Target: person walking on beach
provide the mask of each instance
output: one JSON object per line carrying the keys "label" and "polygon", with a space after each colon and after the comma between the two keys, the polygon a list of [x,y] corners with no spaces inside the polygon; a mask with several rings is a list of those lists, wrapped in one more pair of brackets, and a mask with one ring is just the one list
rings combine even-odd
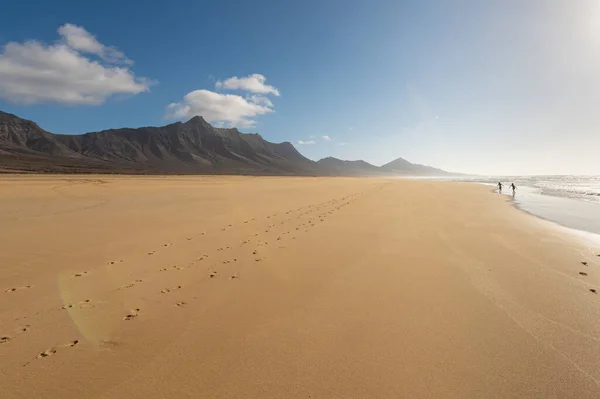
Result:
{"label": "person walking on beach", "polygon": [[498,187],[498,192],[501,193],[502,193],[502,183],[500,182],[499,181],[497,185]]}
{"label": "person walking on beach", "polygon": [[514,183],[511,183],[510,187],[512,190],[513,197],[515,195],[516,191],[516,187]]}

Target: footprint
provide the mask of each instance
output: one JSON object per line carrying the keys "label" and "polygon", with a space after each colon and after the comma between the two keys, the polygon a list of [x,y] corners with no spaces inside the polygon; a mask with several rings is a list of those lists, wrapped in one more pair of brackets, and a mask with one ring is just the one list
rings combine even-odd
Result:
{"label": "footprint", "polygon": [[216,277],[217,273],[215,270],[214,272],[213,272],[210,274],[209,275],[210,278],[212,278]]}
{"label": "footprint", "polygon": [[25,325],[25,326],[19,329],[18,332],[11,336],[5,335],[7,336],[0,336],[0,344],[8,342],[13,339],[26,332],[30,326],[29,325]]}
{"label": "footprint", "polygon": [[588,262],[584,261],[582,261],[581,264],[585,266],[588,266]]}
{"label": "footprint", "polygon": [[55,348],[51,348],[41,353],[35,358],[39,359],[47,357],[52,355],[56,353],[57,351],[57,349]]}
{"label": "footprint", "polygon": [[88,272],[86,271],[84,272],[82,272],[74,274],[72,277],[81,277],[88,274]]}
{"label": "footprint", "polygon": [[[118,291],[131,288],[135,286],[137,284],[143,282],[141,279],[138,279],[133,282],[122,286],[121,287],[116,289]],[[163,271],[163,269],[162,269],[158,271]],[[166,270],[165,268],[164,270]]]}
{"label": "footprint", "polygon": [[150,251],[152,252],[148,252],[148,255],[152,255],[155,254],[155,251]]}
{"label": "footprint", "polygon": [[231,275],[230,278],[231,279],[235,279],[239,278],[238,274],[233,274],[235,275]]}
{"label": "footprint", "polygon": [[585,272],[579,272],[579,274],[583,276],[587,276],[588,274]]}
{"label": "footprint", "polygon": [[181,289],[182,287],[183,286],[179,285],[175,288],[171,288],[173,289],[166,288],[162,290],[161,289],[161,293],[168,293],[174,290]]}
{"label": "footprint", "polygon": [[128,314],[123,318],[123,320],[128,321],[133,319],[137,317],[138,317],[140,309],[139,308],[135,308],[137,309],[134,309]]}
{"label": "footprint", "polygon": [[193,239],[193,237],[187,237],[187,239],[188,241]]}
{"label": "footprint", "polygon": [[589,291],[595,294],[597,294],[597,290],[595,289],[589,289]]}
{"label": "footprint", "polygon": [[[113,265],[117,263],[117,261],[110,261],[105,264],[109,265]],[[118,263],[123,263],[123,260],[119,260]]]}
{"label": "footprint", "polygon": [[7,289],[2,292],[6,293],[10,293],[15,292],[19,290],[28,289],[32,287],[31,285],[26,285],[28,286],[19,287],[15,287]]}
{"label": "footprint", "polygon": [[[39,359],[45,358],[50,356],[56,353],[58,349],[57,347],[53,347],[45,351],[38,354],[36,358]],[[77,345],[80,341],[76,339],[68,343],[69,344],[62,345],[62,347],[73,347]]]}
{"label": "footprint", "polygon": [[180,302],[176,302],[176,306],[181,307],[186,305],[187,303],[184,301],[178,301]]}

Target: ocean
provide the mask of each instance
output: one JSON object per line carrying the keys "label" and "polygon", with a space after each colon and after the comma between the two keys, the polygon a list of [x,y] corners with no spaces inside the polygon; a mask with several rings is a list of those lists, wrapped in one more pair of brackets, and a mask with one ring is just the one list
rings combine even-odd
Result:
{"label": "ocean", "polygon": [[517,207],[532,214],[557,223],[564,226],[582,231],[600,235],[600,176],[566,176],[486,176],[451,178],[443,180],[461,181],[479,183],[495,187],[499,181],[503,183],[503,194],[513,196],[509,186],[513,182],[517,187],[514,202]]}

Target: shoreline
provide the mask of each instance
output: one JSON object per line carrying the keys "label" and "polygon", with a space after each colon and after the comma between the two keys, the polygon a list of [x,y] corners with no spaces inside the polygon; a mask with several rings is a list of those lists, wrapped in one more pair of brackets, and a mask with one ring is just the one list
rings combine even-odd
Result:
{"label": "shoreline", "polygon": [[561,230],[586,241],[586,242],[593,243],[600,245],[600,234],[595,232],[582,229],[575,228],[546,217],[534,211],[528,210],[522,207],[516,200],[511,198],[509,201],[516,209],[529,215],[545,222],[557,229]]}
{"label": "shoreline", "polygon": [[[472,183],[489,187],[494,187],[489,192],[508,197],[511,204],[521,211],[540,219],[554,224],[565,229],[577,231],[595,241],[600,241],[600,203],[579,199],[547,194],[537,187],[525,186],[518,187],[516,196],[514,196],[507,191],[499,194],[494,183],[472,181],[467,183]],[[593,224],[594,219],[599,221]]]}

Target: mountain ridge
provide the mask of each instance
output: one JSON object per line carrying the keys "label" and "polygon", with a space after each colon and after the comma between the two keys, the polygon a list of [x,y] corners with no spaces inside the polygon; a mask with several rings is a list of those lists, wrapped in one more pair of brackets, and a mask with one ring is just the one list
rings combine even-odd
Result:
{"label": "mountain ridge", "polygon": [[267,141],[259,133],[241,133],[237,128],[218,128],[211,125],[198,115],[185,122],[175,122],[166,126],[110,129],[76,135],[64,135],[48,132],[32,121],[0,111],[0,172],[100,173],[149,173],[280,175],[374,176],[404,174],[408,171],[422,175],[434,173],[448,174],[442,170],[411,163],[401,158],[380,167],[361,161],[346,161],[331,157],[313,161],[305,157],[289,142],[275,143]]}

